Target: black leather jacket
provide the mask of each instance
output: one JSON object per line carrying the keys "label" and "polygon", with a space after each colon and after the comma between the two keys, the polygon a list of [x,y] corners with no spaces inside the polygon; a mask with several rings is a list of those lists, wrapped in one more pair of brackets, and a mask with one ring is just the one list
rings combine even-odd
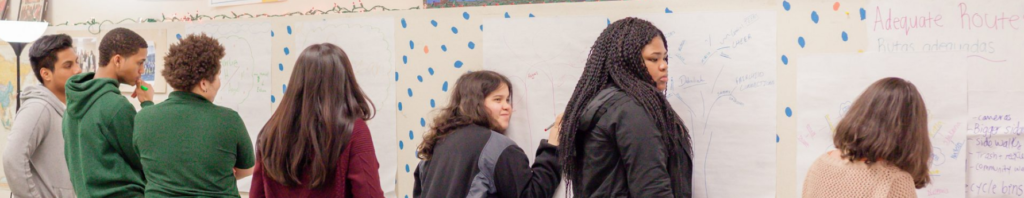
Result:
{"label": "black leather jacket", "polygon": [[686,198],[691,197],[692,164],[689,143],[684,143],[684,156],[678,156],[670,161],[665,147],[660,140],[662,134],[655,122],[639,103],[618,88],[612,87],[603,90],[590,102],[580,119],[580,131],[591,131],[582,138],[584,148],[581,152],[583,167],[581,181],[574,181],[573,192],[578,197],[626,197],[641,198],[664,197]]}

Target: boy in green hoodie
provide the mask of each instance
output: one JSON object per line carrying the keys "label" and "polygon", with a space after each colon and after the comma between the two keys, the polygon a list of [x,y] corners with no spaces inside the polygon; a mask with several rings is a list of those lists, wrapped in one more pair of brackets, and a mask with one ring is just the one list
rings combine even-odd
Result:
{"label": "boy in green hoodie", "polygon": [[96,72],[84,73],[71,77],[66,84],[67,109],[63,121],[63,133],[65,141],[65,155],[73,186],[78,197],[143,197],[146,181],[143,174],[139,156],[132,141],[134,118],[137,112],[127,98],[121,95],[117,85],[122,83],[137,87],[131,97],[137,97],[143,108],[152,105],[153,92],[151,86],[142,81],[140,77],[143,72],[147,51],[147,44],[143,38],[131,30],[119,27],[108,32],[103,38],[99,47],[100,54],[99,67]]}

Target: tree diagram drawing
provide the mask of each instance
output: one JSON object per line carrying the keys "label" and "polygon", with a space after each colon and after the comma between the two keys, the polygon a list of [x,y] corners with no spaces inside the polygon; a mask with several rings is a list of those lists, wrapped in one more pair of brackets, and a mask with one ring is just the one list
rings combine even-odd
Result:
{"label": "tree diagram drawing", "polygon": [[[186,32],[172,36],[170,43],[177,43],[179,38],[184,38],[189,34],[204,33],[218,40],[225,50],[225,57],[221,59],[221,71],[220,75],[221,87],[218,94],[214,100],[215,104],[233,109],[241,116],[252,141],[254,145],[260,131],[272,114],[270,95],[271,84],[270,73],[272,67],[271,58],[271,26],[269,22],[227,22],[221,23],[190,24],[186,26]],[[251,176],[237,182],[239,190],[247,192],[251,182]]]}

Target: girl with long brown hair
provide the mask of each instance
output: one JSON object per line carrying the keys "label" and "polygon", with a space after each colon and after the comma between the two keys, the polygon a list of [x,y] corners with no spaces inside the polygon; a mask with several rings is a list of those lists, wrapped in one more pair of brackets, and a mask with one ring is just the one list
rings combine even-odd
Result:
{"label": "girl with long brown hair", "polygon": [[251,197],[383,197],[378,171],[379,165],[376,158],[370,132],[365,122],[374,116],[374,106],[361,89],[355,77],[349,57],[340,47],[325,43],[310,46],[300,54],[289,82],[289,87],[275,112],[260,133],[257,143],[257,158],[251,192]]}
{"label": "girl with long brown hair", "polygon": [[921,95],[913,84],[903,79],[891,77],[877,81],[867,88],[854,103],[843,119],[837,125],[833,141],[837,149],[822,155],[811,166],[804,183],[803,197],[888,197],[916,197],[915,189],[923,188],[931,181],[928,166],[932,150],[927,127],[927,112]]}
{"label": "girl with long brown hair", "polygon": [[557,128],[548,132],[550,140],[542,140],[537,152],[536,161],[531,168],[528,158],[521,148],[504,134],[507,128],[512,111],[512,100],[511,83],[505,76],[491,71],[477,71],[464,74],[457,81],[448,106],[442,109],[419,147],[418,154],[422,160],[415,170],[414,197],[442,198],[453,197],[471,197],[475,198],[492,197],[516,198],[521,197],[552,197],[560,179],[557,146]]}

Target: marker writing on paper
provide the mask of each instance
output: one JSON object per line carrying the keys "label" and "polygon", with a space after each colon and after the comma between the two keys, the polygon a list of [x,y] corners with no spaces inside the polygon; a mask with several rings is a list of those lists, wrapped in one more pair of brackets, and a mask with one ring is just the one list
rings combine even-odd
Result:
{"label": "marker writing on paper", "polygon": [[555,123],[552,123],[551,125],[544,129],[546,130],[543,131],[548,131],[553,127],[555,126]]}

